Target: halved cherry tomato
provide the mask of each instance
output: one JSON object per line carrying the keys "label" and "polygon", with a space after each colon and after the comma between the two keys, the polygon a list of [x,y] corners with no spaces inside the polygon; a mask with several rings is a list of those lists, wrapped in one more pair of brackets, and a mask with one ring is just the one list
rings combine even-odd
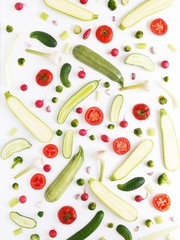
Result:
{"label": "halved cherry tomato", "polygon": [[34,175],[33,175],[31,179],[30,180],[30,184],[33,189],[38,190],[42,189],[45,185],[46,183],[46,178],[43,174],[39,173],[38,173]]}
{"label": "halved cherry tomato", "polygon": [[104,116],[104,115],[101,109],[97,107],[91,107],[86,111],[85,116],[85,120],[91,125],[98,125],[102,123]]}
{"label": "halved cherry tomato", "polygon": [[150,26],[151,28],[151,30],[154,34],[159,35],[163,35],[167,32],[168,28],[168,26],[166,22],[162,19],[160,18],[158,18],[152,21]]}
{"label": "halved cherry tomato", "polygon": [[171,202],[170,197],[166,194],[162,194],[164,193],[160,194],[159,194],[154,197],[152,202],[154,207],[158,210],[161,211],[166,211],[170,208]]}
{"label": "halved cherry tomato", "polygon": [[111,41],[113,37],[113,32],[112,28],[106,25],[102,25],[98,27],[96,31],[96,37],[99,41],[103,43],[107,43]]}
{"label": "halved cherry tomato", "polygon": [[76,220],[77,216],[76,210],[71,206],[63,206],[58,212],[58,218],[61,223],[66,224],[70,224],[74,222]]}
{"label": "halved cherry tomato", "polygon": [[44,155],[48,158],[53,158],[57,156],[58,152],[58,147],[56,145],[52,144],[47,144],[43,149],[43,151]]}
{"label": "halved cherry tomato", "polygon": [[133,114],[136,119],[140,120],[144,120],[148,118],[150,114],[150,109],[147,105],[143,103],[138,103],[140,104],[136,104],[133,108]]}
{"label": "halved cherry tomato", "polygon": [[46,69],[43,69],[39,71],[36,76],[36,80],[37,84],[41,86],[45,86],[49,85],[52,81],[53,79],[53,75],[51,71],[50,73],[50,71]]}
{"label": "halved cherry tomato", "polygon": [[125,154],[129,151],[131,146],[129,140],[124,137],[120,137],[116,139],[113,141],[113,148],[116,154],[117,153],[118,155],[122,155]]}

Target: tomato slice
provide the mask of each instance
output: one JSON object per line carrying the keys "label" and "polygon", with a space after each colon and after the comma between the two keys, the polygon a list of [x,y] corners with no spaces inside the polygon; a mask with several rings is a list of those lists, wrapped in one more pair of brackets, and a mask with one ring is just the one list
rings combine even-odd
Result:
{"label": "tomato slice", "polygon": [[152,32],[157,35],[163,35],[167,32],[168,28],[168,26],[166,22],[162,19],[160,18],[156,18],[158,19],[153,20],[151,23],[150,27]]}
{"label": "tomato slice", "polygon": [[38,173],[34,175],[33,175],[31,179],[30,180],[30,184],[33,189],[38,190],[42,189],[45,185],[46,183],[46,177],[42,174]]}
{"label": "tomato slice", "polygon": [[88,123],[91,125],[98,125],[102,123],[104,116],[104,115],[101,109],[97,107],[91,107],[86,111],[85,115],[85,119],[87,122]]}
{"label": "tomato slice", "polygon": [[157,210],[162,211],[166,211],[170,208],[171,202],[170,197],[166,194],[159,194],[154,197],[152,203],[153,201],[153,205]]}
{"label": "tomato slice", "polygon": [[45,86],[49,85],[52,81],[53,79],[53,75],[50,71],[46,69],[43,69],[39,71],[36,76],[36,80],[37,84],[41,86]]}
{"label": "tomato slice", "polygon": [[148,118],[150,114],[150,109],[147,105],[143,103],[138,103],[140,104],[136,104],[133,108],[133,113],[134,117],[138,120],[144,120]]}
{"label": "tomato slice", "polygon": [[58,152],[58,147],[56,145],[52,144],[47,144],[43,149],[43,154],[48,158],[53,158],[57,156]]}
{"label": "tomato slice", "polygon": [[125,154],[129,151],[131,146],[129,140],[124,137],[120,137],[116,139],[113,141],[113,148],[116,154],[117,153],[118,155],[122,155]]}
{"label": "tomato slice", "polygon": [[99,26],[96,30],[96,37],[99,41],[103,43],[107,43],[111,41],[113,37],[113,32],[112,28],[106,25],[103,25]]}
{"label": "tomato slice", "polygon": [[58,212],[58,218],[61,223],[66,224],[70,224],[74,222],[76,220],[77,216],[76,210],[71,206],[63,206]]}

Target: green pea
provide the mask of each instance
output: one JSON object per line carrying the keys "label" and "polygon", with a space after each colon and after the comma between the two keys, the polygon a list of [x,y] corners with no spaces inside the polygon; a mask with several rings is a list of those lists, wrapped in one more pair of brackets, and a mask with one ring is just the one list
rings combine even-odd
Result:
{"label": "green pea", "polygon": [[142,31],[137,31],[135,35],[135,37],[139,39],[143,37],[143,35],[144,35]]}
{"label": "green pea", "polygon": [[167,76],[166,76],[162,79],[166,82],[170,81],[169,80],[169,77]]}
{"label": "green pea", "polygon": [[113,228],[114,226],[115,225],[111,222],[107,224],[108,229],[109,228]]}
{"label": "green pea", "polygon": [[63,86],[59,85],[57,85],[55,89],[57,91],[55,92],[61,93],[63,90]]}
{"label": "green pea", "polygon": [[19,58],[18,60],[18,64],[21,66],[23,66],[25,62],[25,59],[23,58]]}
{"label": "green pea", "polygon": [[113,124],[108,124],[107,128],[108,126],[108,130],[109,128],[111,130],[115,128],[115,125]]}
{"label": "green pea", "polygon": [[12,32],[13,31],[13,27],[11,25],[7,25],[6,28],[7,33],[8,32]]}
{"label": "green pea", "polygon": [[109,82],[105,82],[104,85],[105,88],[109,88],[110,87],[110,83]]}
{"label": "green pea", "polygon": [[71,126],[73,127],[77,127],[79,123],[78,119],[75,119],[71,121]]}
{"label": "green pea", "polygon": [[93,135],[91,135],[89,136],[90,140],[95,140],[95,136]]}
{"label": "green pea", "polygon": [[57,103],[58,102],[58,98],[57,97],[53,97],[52,100],[53,103]]}
{"label": "green pea", "polygon": [[36,214],[40,217],[43,217],[44,213],[43,211],[40,211]]}
{"label": "green pea", "polygon": [[124,47],[124,51],[126,52],[130,52],[131,50],[131,46],[127,45]]}
{"label": "green pea", "polygon": [[95,210],[96,208],[96,203],[95,202],[91,202],[90,204],[89,202],[88,209],[91,210]]}
{"label": "green pea", "polygon": [[58,136],[61,136],[62,134],[62,132],[59,128],[56,132],[57,137]]}
{"label": "green pea", "polygon": [[14,190],[18,190],[19,188],[19,184],[18,183],[14,183],[13,182],[12,187]]}
{"label": "green pea", "polygon": [[79,186],[83,186],[85,181],[83,180],[85,179],[80,178],[79,179],[78,178],[76,182]]}

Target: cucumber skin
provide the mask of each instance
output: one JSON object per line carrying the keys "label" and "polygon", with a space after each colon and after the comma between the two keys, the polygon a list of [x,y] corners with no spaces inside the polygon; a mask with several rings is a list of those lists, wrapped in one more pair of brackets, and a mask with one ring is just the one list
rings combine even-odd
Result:
{"label": "cucumber skin", "polygon": [[87,47],[83,45],[78,45],[74,47],[72,52],[74,57],[81,62],[85,64],[95,70],[101,73],[110,79],[120,84],[121,87],[125,86],[124,85],[124,79],[120,71],[113,65],[109,62],[94,51]]}
{"label": "cucumber skin", "polygon": [[123,237],[124,237],[125,240],[132,240],[132,235],[128,228],[125,226],[121,224],[120,224],[116,227],[116,231]]}
{"label": "cucumber skin", "polygon": [[69,63],[65,63],[61,68],[60,73],[60,78],[63,85],[68,88],[71,87],[71,82],[69,80],[69,75],[71,71],[72,67]]}
{"label": "cucumber skin", "polygon": [[83,227],[83,228],[67,239],[68,240],[83,240],[89,236],[98,228],[104,217],[104,213],[101,209],[100,211],[98,211],[88,224]]}
{"label": "cucumber skin", "polygon": [[79,151],[76,153],[65,167],[58,175],[54,180],[48,187],[45,192],[44,196],[47,201],[50,202],[54,202],[58,200],[62,195],[68,187],[73,180],[76,174],[82,165],[84,161],[84,152],[81,146],[80,145]]}
{"label": "cucumber skin", "polygon": [[131,191],[136,189],[140,187],[145,183],[145,179],[142,177],[136,177],[123,184],[118,184],[117,187],[119,190],[126,191]]}
{"label": "cucumber skin", "polygon": [[57,41],[49,34],[45,32],[39,31],[34,31],[30,33],[30,38],[34,38],[38,40],[43,44],[49,47],[53,47],[53,48],[57,46]]}

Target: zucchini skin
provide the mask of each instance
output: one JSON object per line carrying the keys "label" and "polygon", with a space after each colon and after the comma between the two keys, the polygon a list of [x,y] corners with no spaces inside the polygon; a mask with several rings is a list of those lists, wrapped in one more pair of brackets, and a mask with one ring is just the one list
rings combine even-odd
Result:
{"label": "zucchini skin", "polygon": [[61,68],[60,73],[60,78],[63,85],[68,88],[71,87],[71,82],[69,80],[69,75],[71,71],[72,67],[69,63],[65,63]]}
{"label": "zucchini skin", "polygon": [[58,200],[66,190],[70,184],[73,180],[76,174],[81,167],[84,161],[84,152],[82,147],[80,145],[79,151],[76,153],[65,167],[58,175],[54,180],[48,187],[45,192],[44,196],[47,201],[50,202],[54,202]]}
{"label": "zucchini skin", "polygon": [[116,227],[116,231],[123,237],[124,237],[125,240],[132,240],[132,238],[133,240],[132,235],[130,231],[125,225],[120,224]]}
{"label": "zucchini skin", "polygon": [[99,210],[87,225],[86,225],[81,229],[73,235],[66,240],[83,240],[89,236],[98,228],[102,221],[104,217],[104,213],[101,209],[100,212]]}
{"label": "zucchini skin", "polygon": [[119,190],[126,191],[131,191],[136,189],[140,187],[145,183],[145,179],[142,177],[136,177],[123,184],[118,184],[117,187]]}
{"label": "zucchini skin", "polygon": [[79,61],[85,64],[95,70],[101,73],[113,81],[114,81],[120,84],[121,87],[125,86],[124,85],[124,79],[120,71],[113,65],[108,61],[102,57],[94,51],[87,47],[83,45],[77,45],[73,48],[72,52],[74,57]]}
{"label": "zucchini skin", "polygon": [[57,46],[57,42],[55,38],[54,38],[49,34],[45,32],[41,31],[34,31],[30,33],[30,38],[34,38],[38,40],[43,44],[49,47],[52,47],[53,48]]}

